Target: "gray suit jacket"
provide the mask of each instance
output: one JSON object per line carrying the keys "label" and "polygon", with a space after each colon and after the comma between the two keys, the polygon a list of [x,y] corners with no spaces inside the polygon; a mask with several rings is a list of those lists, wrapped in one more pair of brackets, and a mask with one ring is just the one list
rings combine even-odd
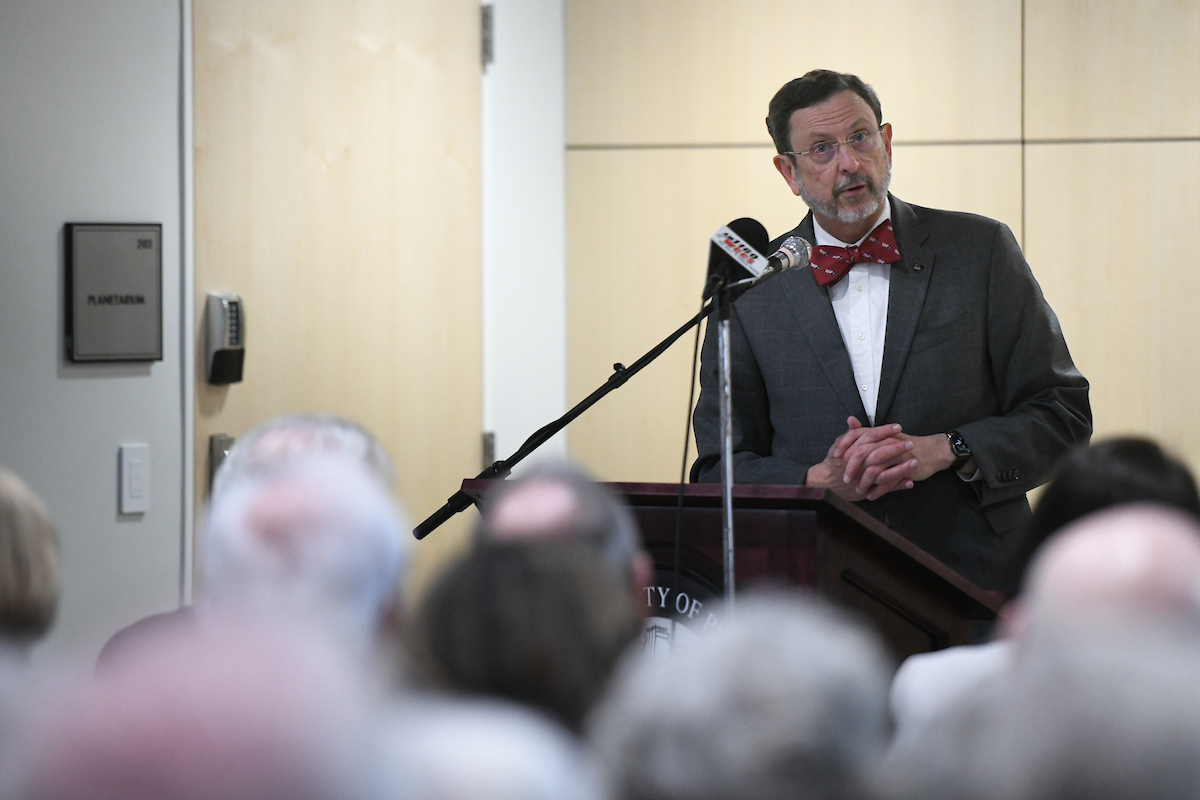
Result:
{"label": "gray suit jacket", "polygon": [[[891,196],[893,225],[902,258],[892,266],[887,324],[875,424],[899,423],[912,436],[957,430],[972,449],[983,479],[970,485],[947,469],[914,486],[860,506],[978,585],[994,588],[1006,546],[1005,534],[1023,525],[1031,513],[1024,492],[1046,481],[1062,455],[1089,439],[1092,427],[1087,382],[1073,364],[1058,324],[1007,225],[981,216],[911,206]],[[826,288],[818,286],[807,268],[783,273],[746,293],[734,303],[731,333],[735,481],[742,483],[802,484],[809,466],[822,461],[851,414],[868,424]],[[693,480],[720,481],[715,323],[706,334],[701,371],[701,394],[693,419],[699,457],[692,470]],[[815,241],[811,213],[790,233]]]}

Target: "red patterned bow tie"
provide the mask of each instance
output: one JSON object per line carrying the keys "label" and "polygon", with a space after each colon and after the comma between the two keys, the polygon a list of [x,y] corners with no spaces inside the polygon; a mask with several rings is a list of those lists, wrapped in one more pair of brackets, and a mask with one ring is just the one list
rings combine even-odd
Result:
{"label": "red patterned bow tie", "polygon": [[870,233],[860,246],[846,247],[826,245],[819,245],[814,248],[810,260],[814,277],[818,285],[833,284],[842,278],[854,264],[866,262],[884,264],[889,264],[899,260],[900,256],[890,220],[885,220]]}

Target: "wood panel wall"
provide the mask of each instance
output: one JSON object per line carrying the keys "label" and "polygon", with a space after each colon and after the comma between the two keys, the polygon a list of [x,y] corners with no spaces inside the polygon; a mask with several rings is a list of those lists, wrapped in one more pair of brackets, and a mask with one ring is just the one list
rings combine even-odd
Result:
{"label": "wood panel wall", "polygon": [[[856,73],[874,86],[895,132],[893,192],[911,203],[983,213],[1011,226],[1061,320],[1076,363],[1091,381],[1097,436],[1136,431],[1159,438],[1194,464],[1200,464],[1200,423],[1184,412],[1200,385],[1200,365],[1190,346],[1200,329],[1194,307],[1200,297],[1200,264],[1189,245],[1200,209],[1200,49],[1200,5],[1185,2],[1088,0],[868,0],[844,26],[830,26],[828,4],[777,0],[731,3],[709,0],[567,0],[568,399],[579,399],[606,377],[613,361],[631,361],[698,310],[710,233],[734,217],[756,216],[774,236],[794,226],[807,210],[771,166],[772,147],[763,122],[769,99],[783,83],[817,66]],[[572,425],[568,437],[571,454],[606,479],[653,481],[677,480],[687,411],[691,346],[688,340]]]}
{"label": "wood panel wall", "polygon": [[[285,412],[331,412],[366,424],[389,449],[397,465],[397,489],[415,522],[430,513],[479,467],[481,422],[480,235],[480,103],[479,6],[474,0],[357,0],[297,3],[290,0],[194,0],[197,374],[196,467],[198,509],[208,492],[207,437],[217,432],[238,436],[255,424]],[[245,381],[229,387],[209,387],[203,377],[203,302],[208,290],[238,291],[246,303]],[[462,514],[417,547],[418,579],[463,541],[467,520]]]}

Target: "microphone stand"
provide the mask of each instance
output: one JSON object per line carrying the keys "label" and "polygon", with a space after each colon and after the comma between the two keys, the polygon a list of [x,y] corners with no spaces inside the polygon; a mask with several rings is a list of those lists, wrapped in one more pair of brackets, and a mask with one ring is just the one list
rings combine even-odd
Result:
{"label": "microphone stand", "polygon": [[[505,479],[511,472],[512,468],[605,396],[621,386],[664,352],[684,334],[696,326],[715,309],[715,301],[705,305],[698,314],[627,368],[621,363],[614,364],[614,371],[603,384],[562,416],[532,434],[518,450],[507,459],[496,461],[477,475],[475,479]],[[422,539],[453,516],[478,502],[480,498],[460,489],[447,500],[445,504],[416,527],[413,532],[416,539]],[[748,281],[741,281],[726,288],[726,315],[730,299],[727,292]],[[724,443],[722,453],[728,464]],[[728,319],[726,319],[726,337],[728,332]],[[727,388],[722,396],[728,397]]]}
{"label": "microphone stand", "polygon": [[722,525],[724,596],[726,607],[732,616],[736,602],[734,598],[735,580],[733,512],[733,470],[731,372],[730,311],[732,303],[731,285],[723,279],[714,294],[712,305],[716,306],[718,341],[718,393],[720,440],[720,453],[722,468]]}

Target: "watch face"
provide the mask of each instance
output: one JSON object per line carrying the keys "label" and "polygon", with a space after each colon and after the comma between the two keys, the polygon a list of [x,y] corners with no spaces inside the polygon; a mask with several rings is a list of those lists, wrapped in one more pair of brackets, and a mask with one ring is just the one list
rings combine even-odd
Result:
{"label": "watch face", "polygon": [[957,432],[948,432],[947,435],[950,445],[954,453],[958,457],[967,457],[971,455],[971,451],[969,447]]}

